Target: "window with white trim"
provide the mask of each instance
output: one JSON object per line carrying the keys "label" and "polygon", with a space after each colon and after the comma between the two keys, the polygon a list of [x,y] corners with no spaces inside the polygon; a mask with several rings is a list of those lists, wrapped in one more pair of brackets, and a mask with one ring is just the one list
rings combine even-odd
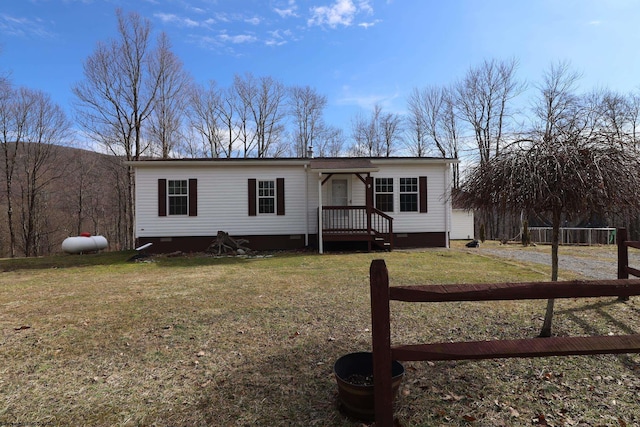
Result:
{"label": "window with white trim", "polygon": [[399,180],[400,212],[418,212],[418,178],[400,178]]}
{"label": "window with white trim", "polygon": [[393,193],[393,178],[375,178],[375,207],[380,210],[384,212],[394,212]]}
{"label": "window with white trim", "polygon": [[271,214],[275,213],[276,198],[275,189],[275,181],[271,180],[265,180],[261,181],[258,181],[258,214]]}
{"label": "window with white trim", "polygon": [[188,180],[167,180],[168,188],[168,215],[188,215]]}

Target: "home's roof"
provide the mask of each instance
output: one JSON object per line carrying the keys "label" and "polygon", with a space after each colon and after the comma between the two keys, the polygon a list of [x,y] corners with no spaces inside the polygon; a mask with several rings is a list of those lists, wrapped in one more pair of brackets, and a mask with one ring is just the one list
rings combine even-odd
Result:
{"label": "home's roof", "polygon": [[310,160],[310,169],[315,172],[330,173],[358,173],[375,172],[379,170],[379,168],[373,165],[370,159],[364,158],[317,158]]}
{"label": "home's roof", "polygon": [[338,157],[330,158],[201,158],[194,159],[190,158],[176,159],[143,159],[135,161],[126,161],[125,164],[135,168],[146,167],[165,167],[198,166],[235,166],[239,165],[248,166],[269,166],[276,167],[296,165],[304,166],[308,165],[311,170],[324,173],[362,173],[378,171],[381,165],[404,164],[444,164],[458,163],[458,159],[427,157]]}

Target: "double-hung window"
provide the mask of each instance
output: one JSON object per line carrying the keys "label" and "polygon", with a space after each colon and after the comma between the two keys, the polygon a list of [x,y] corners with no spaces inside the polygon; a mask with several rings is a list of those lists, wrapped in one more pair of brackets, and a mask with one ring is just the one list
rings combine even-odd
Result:
{"label": "double-hung window", "polygon": [[276,198],[275,185],[275,181],[271,180],[263,180],[258,182],[258,213],[263,214],[271,214],[275,213]]}
{"label": "double-hung window", "polygon": [[168,215],[188,215],[188,180],[168,180]]}
{"label": "double-hung window", "polygon": [[380,210],[384,212],[393,212],[394,210],[393,178],[375,178],[375,207]]}
{"label": "double-hung window", "polygon": [[158,181],[158,217],[175,216],[197,216],[197,179],[193,178],[182,180],[169,180],[161,177]]}
{"label": "double-hung window", "polygon": [[418,212],[418,178],[400,178],[399,180],[400,212]]}

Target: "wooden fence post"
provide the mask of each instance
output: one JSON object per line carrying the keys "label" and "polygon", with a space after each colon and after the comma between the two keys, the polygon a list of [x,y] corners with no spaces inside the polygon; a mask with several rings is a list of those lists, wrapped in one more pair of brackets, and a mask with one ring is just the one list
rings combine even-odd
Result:
{"label": "wooden fence post", "polygon": [[376,427],[393,427],[393,402],[392,379],[392,358],[391,353],[390,330],[389,283],[387,267],[384,260],[373,260],[370,267],[370,281],[372,328],[373,375],[374,391],[374,408]]}
{"label": "wooden fence post", "polygon": [[[618,260],[617,279],[629,279],[628,269],[627,271],[628,263],[628,246],[626,245],[627,237],[627,232],[626,228],[618,228],[616,233],[616,237],[618,250]],[[628,301],[630,297],[626,296],[619,296],[618,299],[620,301]]]}

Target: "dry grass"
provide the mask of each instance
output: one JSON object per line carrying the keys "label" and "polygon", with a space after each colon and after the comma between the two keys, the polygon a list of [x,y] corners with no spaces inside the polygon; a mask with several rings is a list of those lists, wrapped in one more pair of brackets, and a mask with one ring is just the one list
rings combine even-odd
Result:
{"label": "dry grass", "polygon": [[[348,426],[361,424],[343,417],[336,407],[336,387],[332,372],[333,362],[344,353],[370,350],[368,272],[371,259],[385,257],[393,284],[492,281],[547,280],[547,273],[512,261],[495,260],[460,249],[364,254],[281,254],[263,259],[162,258],[150,263],[125,263],[128,254],[104,254],[87,261],[77,256],[36,261],[37,268],[30,268],[30,261],[1,261],[0,289],[0,425],[185,426]],[[628,426],[640,424],[637,395],[640,388],[638,356],[599,356],[469,362],[408,363],[397,411],[403,426],[482,426],[553,425]],[[534,336],[540,327],[545,301],[538,302],[421,305],[393,303],[393,341],[405,343],[438,340]],[[639,331],[640,307],[635,299],[625,305],[606,300],[558,301],[556,334],[626,333]]]}

